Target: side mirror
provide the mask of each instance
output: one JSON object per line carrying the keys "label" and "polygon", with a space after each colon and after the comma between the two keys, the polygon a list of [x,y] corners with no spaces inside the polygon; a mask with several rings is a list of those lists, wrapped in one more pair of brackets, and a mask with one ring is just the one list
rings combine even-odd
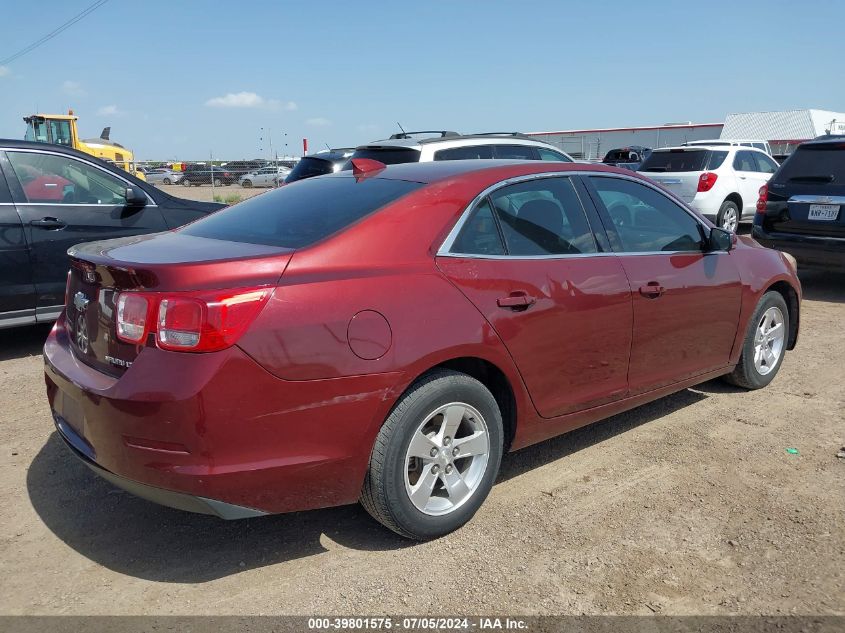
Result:
{"label": "side mirror", "polygon": [[137,187],[127,187],[124,194],[127,206],[142,207],[147,204],[147,197],[143,190]]}
{"label": "side mirror", "polygon": [[724,229],[718,228],[711,229],[708,241],[709,251],[731,251],[735,243],[735,234]]}

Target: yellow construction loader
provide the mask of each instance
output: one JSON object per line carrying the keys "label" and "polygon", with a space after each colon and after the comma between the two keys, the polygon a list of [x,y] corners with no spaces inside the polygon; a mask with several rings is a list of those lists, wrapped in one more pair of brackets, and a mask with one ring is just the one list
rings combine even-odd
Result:
{"label": "yellow construction loader", "polygon": [[71,147],[112,163],[141,179],[145,180],[143,172],[136,168],[132,151],[117,143],[110,140],[110,127],[104,128],[99,138],[93,139],[80,139],[77,124],[78,117],[74,115],[73,111],[69,110],[67,115],[47,114],[34,114],[23,118],[27,126],[24,140],[56,144]]}

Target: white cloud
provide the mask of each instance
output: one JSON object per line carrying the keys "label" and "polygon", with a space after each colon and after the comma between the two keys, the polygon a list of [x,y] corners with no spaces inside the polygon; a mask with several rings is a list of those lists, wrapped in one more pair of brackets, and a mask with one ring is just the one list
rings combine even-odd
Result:
{"label": "white cloud", "polygon": [[11,74],[11,70],[6,66],[0,66],[0,77],[2,77],[7,76]]}
{"label": "white cloud", "polygon": [[222,96],[214,97],[206,101],[205,105],[209,107],[226,108],[244,108],[283,109],[289,111],[297,110],[298,107],[296,103],[292,101],[283,102],[275,99],[267,99],[254,92],[243,91],[236,93],[228,93]]}
{"label": "white cloud", "polygon": [[99,108],[96,112],[97,115],[104,116],[113,116],[121,114],[120,110],[118,109],[116,105],[107,105]]}
{"label": "white cloud", "polygon": [[322,127],[329,126],[333,123],[330,120],[322,117],[313,117],[315,118],[310,118],[306,120],[306,125],[317,127]]}
{"label": "white cloud", "polygon": [[63,81],[62,88],[63,92],[69,95],[74,96],[84,96],[86,93],[79,82],[69,80]]}

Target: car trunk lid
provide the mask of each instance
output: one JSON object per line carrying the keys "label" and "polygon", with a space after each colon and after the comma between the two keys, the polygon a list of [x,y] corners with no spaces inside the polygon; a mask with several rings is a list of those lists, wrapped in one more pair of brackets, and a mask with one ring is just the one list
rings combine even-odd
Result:
{"label": "car trunk lid", "polygon": [[262,286],[271,286],[277,283],[294,250],[281,247],[219,240],[171,232],[83,244],[70,248],[71,266],[68,276],[65,321],[74,354],[83,362],[96,369],[113,376],[122,376],[149,340],[133,345],[117,338],[115,310],[118,295],[124,290],[141,290],[155,292],[183,291]]}

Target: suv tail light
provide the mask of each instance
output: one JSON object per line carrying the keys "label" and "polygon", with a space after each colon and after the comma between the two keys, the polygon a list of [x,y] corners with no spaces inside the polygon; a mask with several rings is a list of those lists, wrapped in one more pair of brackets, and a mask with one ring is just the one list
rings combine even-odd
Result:
{"label": "suv tail light", "polygon": [[759,197],[757,202],[756,207],[758,213],[765,213],[766,211],[768,196],[768,185],[763,185],[759,190]]}
{"label": "suv tail light", "polygon": [[155,334],[156,345],[162,349],[176,351],[205,352],[222,350],[234,344],[258,314],[273,292],[269,287],[225,290],[173,293],[124,292],[119,295],[117,305],[117,334],[120,339],[132,343],[142,342],[150,334]]}
{"label": "suv tail light", "polygon": [[698,183],[697,192],[706,192],[712,189],[716,182],[718,178],[718,174],[711,172],[704,172],[700,177]]}

